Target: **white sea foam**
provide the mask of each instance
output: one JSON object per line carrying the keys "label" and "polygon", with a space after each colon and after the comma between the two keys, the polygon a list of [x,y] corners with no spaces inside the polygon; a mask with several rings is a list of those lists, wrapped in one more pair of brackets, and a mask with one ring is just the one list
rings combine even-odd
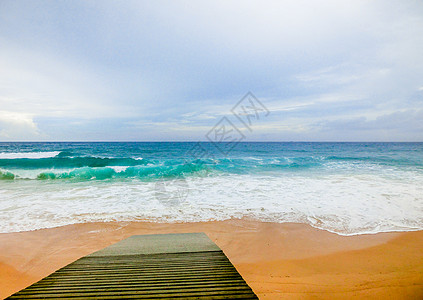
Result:
{"label": "white sea foam", "polygon": [[187,195],[186,199],[180,203],[169,202],[167,191],[176,192],[174,188],[157,189],[157,181],[126,180],[122,182],[55,182],[25,181],[1,183],[0,212],[0,232],[24,231],[84,222],[147,220],[161,222],[182,222],[247,218],[265,221],[282,222],[300,222],[344,235],[423,229],[423,174],[405,172],[394,177],[377,174],[361,174],[303,175],[299,174],[279,176],[239,175],[228,175],[204,177],[188,177],[186,184],[175,185],[186,189]]}
{"label": "white sea foam", "polygon": [[123,172],[130,166],[107,166],[112,169],[117,173]]}
{"label": "white sea foam", "polygon": [[0,155],[0,159],[20,159],[25,158],[32,159],[49,158],[57,156],[60,152],[61,151],[50,151],[48,152],[1,152]]}

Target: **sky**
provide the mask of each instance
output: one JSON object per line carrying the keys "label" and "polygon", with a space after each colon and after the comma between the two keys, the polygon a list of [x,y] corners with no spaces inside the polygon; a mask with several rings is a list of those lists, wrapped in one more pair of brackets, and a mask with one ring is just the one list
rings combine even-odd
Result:
{"label": "sky", "polygon": [[[21,1],[0,0],[0,141],[188,141],[207,140],[207,134],[224,117],[243,133],[246,141],[423,141],[423,1],[363,1],[359,0],[347,1],[230,1]],[[247,92],[252,93],[270,113],[256,116],[248,129],[231,111]]]}

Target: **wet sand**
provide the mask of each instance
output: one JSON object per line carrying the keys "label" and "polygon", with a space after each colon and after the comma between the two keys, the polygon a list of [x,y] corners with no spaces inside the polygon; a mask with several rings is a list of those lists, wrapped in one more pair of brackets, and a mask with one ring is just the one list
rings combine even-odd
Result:
{"label": "wet sand", "polygon": [[347,299],[351,298],[370,299],[423,299],[423,231],[400,233],[385,233],[345,237],[314,228],[307,225],[290,223],[279,224],[244,220],[229,220],[220,222],[182,223],[178,224],[138,222],[91,223],[71,225],[57,228],[17,233],[0,234],[0,298],[6,297],[79,258],[135,234],[171,233],[184,232],[205,232],[225,253],[260,299]]}

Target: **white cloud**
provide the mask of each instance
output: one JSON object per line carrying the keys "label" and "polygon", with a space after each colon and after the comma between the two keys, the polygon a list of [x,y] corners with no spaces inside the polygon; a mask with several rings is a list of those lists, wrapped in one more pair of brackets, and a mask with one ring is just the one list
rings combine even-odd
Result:
{"label": "white cloud", "polygon": [[19,113],[7,111],[0,111],[0,138],[15,140],[25,140],[38,139],[42,136],[37,126],[33,120],[33,116],[29,114]]}

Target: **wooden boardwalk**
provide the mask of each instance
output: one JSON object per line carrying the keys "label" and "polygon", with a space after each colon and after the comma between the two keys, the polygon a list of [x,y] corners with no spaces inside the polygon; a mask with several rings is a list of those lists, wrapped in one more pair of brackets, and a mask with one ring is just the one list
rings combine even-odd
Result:
{"label": "wooden boardwalk", "polygon": [[68,265],[21,291],[7,298],[8,299],[118,299],[258,299],[222,251],[203,233],[140,235],[131,237],[80,259]]}

